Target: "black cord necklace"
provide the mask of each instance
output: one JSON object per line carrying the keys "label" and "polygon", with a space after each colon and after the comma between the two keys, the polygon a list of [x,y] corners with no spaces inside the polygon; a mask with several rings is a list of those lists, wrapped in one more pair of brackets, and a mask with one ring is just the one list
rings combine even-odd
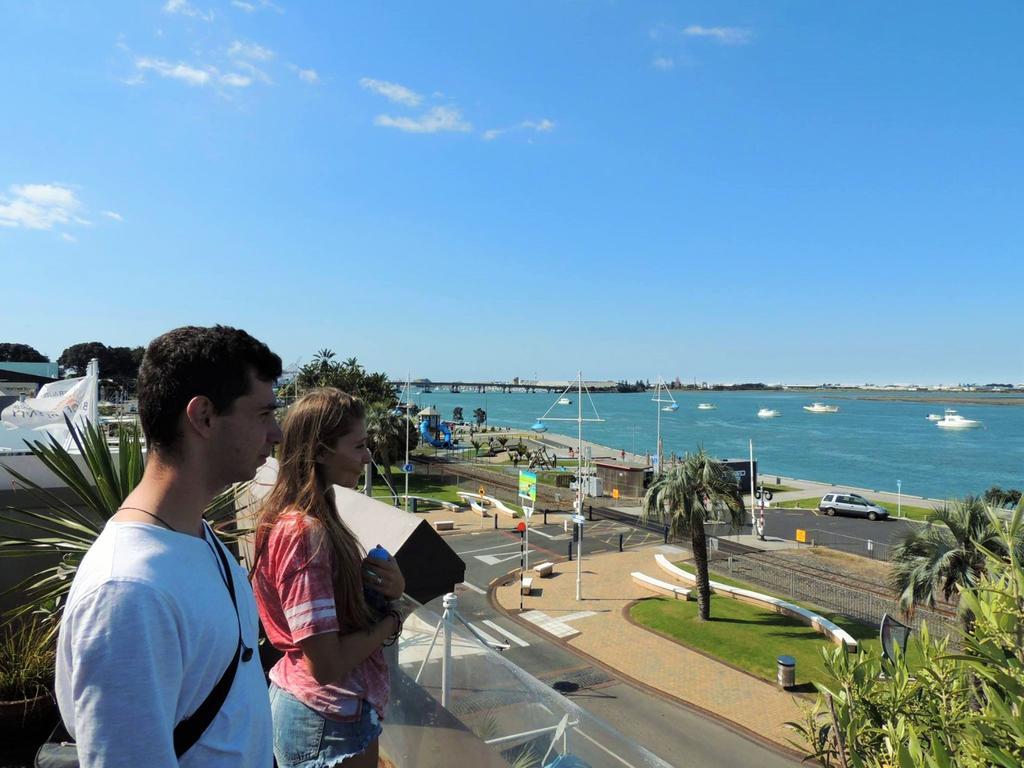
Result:
{"label": "black cord necklace", "polygon": [[[206,531],[207,527],[204,523],[203,534],[203,539],[214,555],[219,575],[228,591],[235,610],[238,629],[238,648],[243,662],[249,662],[253,657],[254,651],[246,645],[242,637],[242,632],[239,614],[234,589],[233,580],[228,570],[229,566],[222,551],[207,538]],[[120,506],[117,511],[126,510],[139,511],[155,519],[172,532],[181,533],[180,531],[169,524],[158,515],[145,509],[131,506]]]}
{"label": "black cord necklace", "polygon": [[120,506],[117,511],[128,510],[139,511],[153,518],[154,518],[171,531],[181,533],[181,531],[179,531],[164,520],[158,515],[147,510],[141,508],[129,506]]}

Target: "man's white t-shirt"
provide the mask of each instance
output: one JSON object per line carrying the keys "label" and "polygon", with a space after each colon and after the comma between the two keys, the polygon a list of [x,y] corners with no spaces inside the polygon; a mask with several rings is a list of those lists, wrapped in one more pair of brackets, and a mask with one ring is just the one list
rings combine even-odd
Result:
{"label": "man's white t-shirt", "polygon": [[[220,546],[206,530],[206,540],[147,524],[108,522],[77,570],[61,622],[56,667],[56,693],[63,721],[76,742],[82,768],[179,766],[173,747],[173,727],[198,708],[218,682],[237,650],[239,624],[222,576],[221,561],[210,546]],[[271,714],[266,684],[257,652],[249,663],[241,661],[223,707],[197,743],[180,760],[182,768],[269,768],[272,764]],[[243,642],[251,649],[258,648],[258,613],[245,570],[226,552],[232,569]]]}

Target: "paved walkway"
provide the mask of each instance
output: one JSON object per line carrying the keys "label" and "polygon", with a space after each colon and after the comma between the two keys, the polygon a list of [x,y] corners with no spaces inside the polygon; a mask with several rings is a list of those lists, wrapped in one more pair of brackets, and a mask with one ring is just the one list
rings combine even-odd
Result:
{"label": "paved walkway", "polygon": [[[557,562],[553,578],[534,578],[535,595],[523,597],[524,611],[537,611],[576,630],[562,642],[644,684],[689,703],[788,748],[793,733],[783,728],[783,722],[801,719],[798,697],[632,624],[623,616],[623,608],[635,599],[652,596],[651,592],[632,583],[630,572],[639,571],[662,578],[653,558],[659,552],[669,550],[679,557],[685,557],[684,549],[655,545],[622,552],[605,553],[583,561],[583,600],[575,601],[576,562]],[[518,582],[494,589],[495,600],[514,620],[526,622],[519,615]],[[538,630],[537,614],[528,626]]]}

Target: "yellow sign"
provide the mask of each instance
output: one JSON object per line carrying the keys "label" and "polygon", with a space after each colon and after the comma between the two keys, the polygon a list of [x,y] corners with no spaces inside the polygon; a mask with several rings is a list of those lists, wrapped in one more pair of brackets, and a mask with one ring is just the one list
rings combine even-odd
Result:
{"label": "yellow sign", "polygon": [[612,493],[612,498],[616,500],[620,497],[619,491],[617,488],[613,488]]}
{"label": "yellow sign", "polygon": [[484,486],[481,485],[478,489],[478,492],[480,496],[486,495],[485,494],[486,490]]}
{"label": "yellow sign", "polygon": [[796,529],[796,542],[806,543],[806,531],[803,529]]}

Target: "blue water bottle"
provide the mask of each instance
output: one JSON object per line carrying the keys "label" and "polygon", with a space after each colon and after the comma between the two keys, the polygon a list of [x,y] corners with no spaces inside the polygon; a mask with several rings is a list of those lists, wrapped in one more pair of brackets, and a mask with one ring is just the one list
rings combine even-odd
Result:
{"label": "blue water bottle", "polygon": [[[376,590],[364,585],[364,594],[367,604],[379,612],[383,613],[388,607],[388,598]],[[385,548],[378,544],[368,552],[368,557],[371,561],[386,562],[390,559],[391,555]]]}

